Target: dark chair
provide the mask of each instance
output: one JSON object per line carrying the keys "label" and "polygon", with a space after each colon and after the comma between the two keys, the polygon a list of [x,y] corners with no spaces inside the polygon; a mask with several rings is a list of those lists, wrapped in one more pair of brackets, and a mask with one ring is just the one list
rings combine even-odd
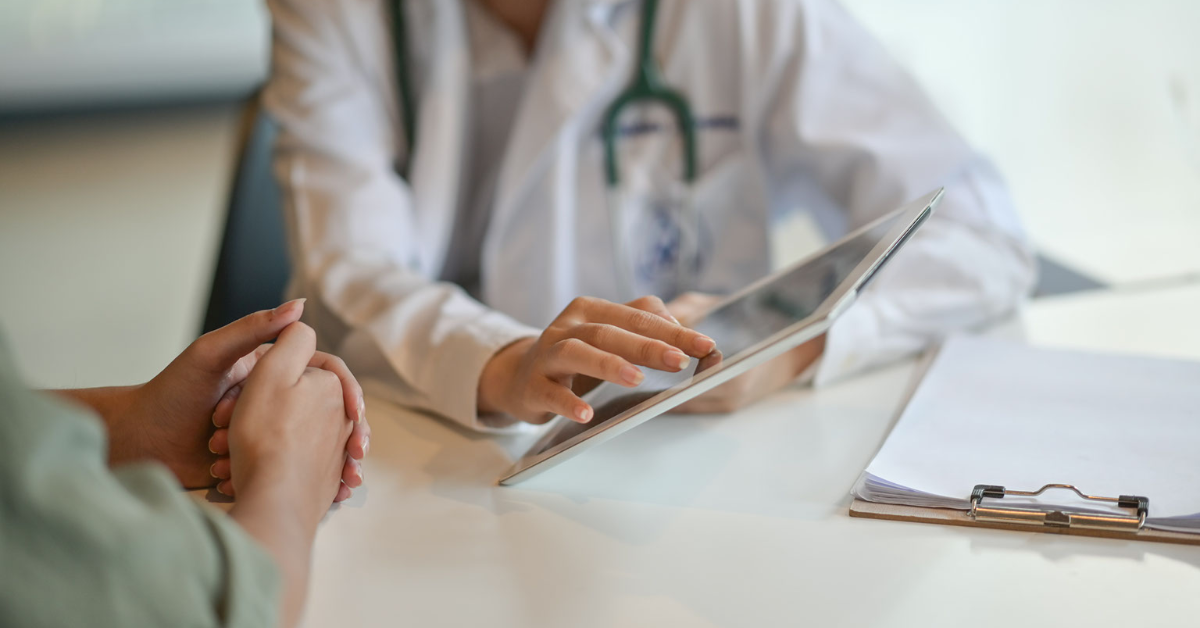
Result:
{"label": "dark chair", "polygon": [[1077,270],[1040,254],[1037,256],[1038,268],[1038,281],[1033,297],[1036,298],[1062,295],[1077,292],[1092,290],[1102,290],[1110,287],[1106,284]]}
{"label": "dark chair", "polygon": [[253,122],[240,152],[217,264],[202,332],[211,331],[257,310],[273,308],[281,302],[289,276],[289,262],[280,193],[271,169],[272,150],[277,133],[276,124],[263,112],[256,108],[247,114]]}

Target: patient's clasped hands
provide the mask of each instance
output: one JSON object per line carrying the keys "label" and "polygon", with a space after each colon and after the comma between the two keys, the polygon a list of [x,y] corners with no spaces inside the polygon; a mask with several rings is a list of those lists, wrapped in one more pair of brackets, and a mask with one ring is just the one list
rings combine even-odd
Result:
{"label": "patient's clasped hands", "polygon": [[[111,406],[111,411],[102,411],[111,433],[110,463],[152,458],[167,465],[186,488],[198,488],[216,485],[220,492],[233,496],[243,480],[240,467],[254,468],[253,455],[239,464],[239,444],[251,454],[275,447],[288,451],[311,451],[311,447],[288,448],[300,425],[286,425],[287,421],[303,423],[307,415],[334,414],[341,423],[316,432],[341,441],[340,485],[335,484],[336,501],[345,500],[364,478],[360,461],[368,451],[370,434],[361,387],[341,359],[315,350],[314,331],[298,321],[303,311],[304,300],[295,300],[269,311],[257,312],[197,339],[158,375],[144,385],[112,390],[108,400],[96,405]],[[293,460],[289,467],[318,466],[316,460]],[[280,441],[268,448],[254,441],[261,439]],[[278,338],[277,344],[262,344]]]}

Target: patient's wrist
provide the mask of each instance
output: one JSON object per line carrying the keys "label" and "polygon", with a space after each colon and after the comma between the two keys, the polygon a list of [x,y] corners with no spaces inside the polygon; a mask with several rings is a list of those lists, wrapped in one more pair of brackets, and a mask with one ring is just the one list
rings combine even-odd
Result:
{"label": "patient's wrist", "polygon": [[243,481],[239,480],[236,489],[237,501],[253,510],[276,511],[289,514],[289,519],[303,524],[303,530],[314,532],[318,523],[328,509],[329,503],[320,503],[321,490],[316,486],[307,486],[296,479],[296,474],[289,474],[284,469],[271,469],[255,470]]}
{"label": "patient's wrist", "polygon": [[110,464],[138,458],[144,445],[137,439],[141,431],[136,427],[139,420],[131,410],[136,407],[137,397],[144,385],[54,390],[48,392],[89,409],[98,415],[104,424],[108,435],[110,455]]}
{"label": "patient's wrist", "polygon": [[123,418],[132,402],[137,392],[142,386],[121,386],[73,389],[49,390],[48,392],[90,409],[99,415],[105,421],[106,425]]}

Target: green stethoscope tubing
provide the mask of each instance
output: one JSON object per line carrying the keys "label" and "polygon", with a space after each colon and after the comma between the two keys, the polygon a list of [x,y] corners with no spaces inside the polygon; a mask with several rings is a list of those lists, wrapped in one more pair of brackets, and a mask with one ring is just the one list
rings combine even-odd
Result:
{"label": "green stethoscope tubing", "polygon": [[[695,123],[691,109],[683,95],[667,86],[653,55],[654,30],[659,0],[643,0],[636,71],[632,83],[614,99],[605,112],[601,131],[605,154],[605,174],[609,190],[615,190],[619,184],[619,173],[615,142],[619,136],[618,119],[625,109],[636,104],[655,102],[664,105],[675,116],[683,146],[683,180],[690,185],[695,181],[697,167]],[[416,114],[408,56],[408,34],[403,0],[396,0],[392,7],[392,23],[396,78],[403,128],[408,146],[408,156],[398,169],[404,178],[408,178],[415,153],[416,139]],[[619,290],[632,298],[634,272],[625,240],[617,218],[622,210],[613,207],[610,196],[609,205],[614,249]],[[691,260],[698,244],[695,240],[699,223],[693,208],[686,203],[679,217],[692,224],[693,230],[689,236],[681,226],[680,259]],[[682,278],[679,285],[686,288],[691,284]],[[677,269],[686,276],[685,263]]]}
{"label": "green stethoscope tubing", "polygon": [[610,187],[616,187],[619,182],[618,166],[616,154],[616,140],[619,133],[617,125],[618,119],[623,110],[634,104],[649,102],[657,102],[667,107],[675,116],[683,143],[683,177],[689,184],[695,180],[697,166],[695,128],[693,114],[683,95],[667,86],[662,79],[661,71],[654,59],[653,52],[654,30],[659,0],[643,0],[637,69],[632,84],[617,96],[605,113],[602,134],[605,150],[605,165],[607,182]]}
{"label": "green stethoscope tubing", "polygon": [[404,8],[404,0],[397,0],[392,9],[393,27],[393,41],[397,81],[403,128],[408,146],[408,156],[401,168],[402,175],[407,179],[415,151],[416,139],[416,116],[410,72],[408,65],[406,20]]}
{"label": "green stethoscope tubing", "polygon": [[[653,55],[654,30],[659,0],[643,0],[637,69],[632,84],[616,97],[605,112],[602,130],[602,135],[605,151],[605,168],[607,184],[614,188],[620,183],[615,143],[619,133],[617,125],[620,114],[631,105],[648,102],[657,102],[667,107],[675,116],[683,143],[683,179],[689,183],[694,181],[697,168],[695,126],[692,111],[682,94],[666,86]],[[398,88],[403,127],[409,147],[409,156],[403,167],[403,173],[407,176],[416,144],[416,116],[407,51],[407,31],[403,0],[397,0],[393,7],[393,38]]]}

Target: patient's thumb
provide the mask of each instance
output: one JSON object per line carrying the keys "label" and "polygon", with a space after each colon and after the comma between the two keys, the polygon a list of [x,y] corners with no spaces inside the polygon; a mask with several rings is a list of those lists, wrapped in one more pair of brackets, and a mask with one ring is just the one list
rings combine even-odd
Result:
{"label": "patient's thumb", "polygon": [[285,327],[299,320],[303,311],[305,299],[301,298],[287,302],[272,310],[262,310],[246,316],[223,327],[203,335],[189,348],[203,367],[214,370],[221,370],[231,367],[242,357],[255,350],[258,346],[275,338]]}

